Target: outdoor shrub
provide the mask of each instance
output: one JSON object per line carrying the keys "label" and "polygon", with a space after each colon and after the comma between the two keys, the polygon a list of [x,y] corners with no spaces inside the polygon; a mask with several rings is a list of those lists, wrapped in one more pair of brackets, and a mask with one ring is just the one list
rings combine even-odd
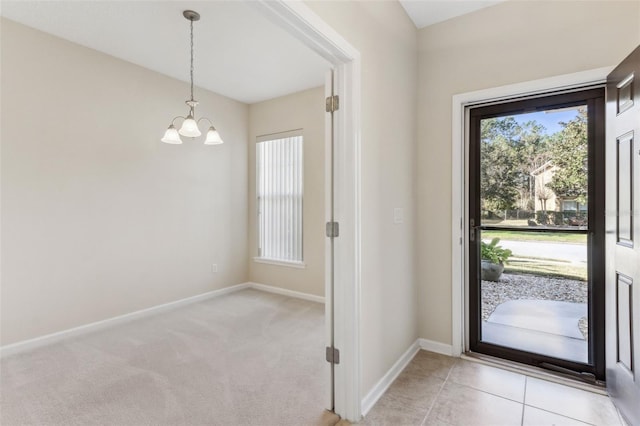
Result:
{"label": "outdoor shrub", "polygon": [[540,224],[548,224],[549,222],[549,218],[547,213],[543,211],[539,211],[537,212],[536,213],[536,221]]}
{"label": "outdoor shrub", "polygon": [[486,243],[483,241],[481,241],[481,258],[495,264],[501,264],[505,263],[512,254],[512,251],[508,249],[505,249],[497,245],[500,240],[498,237],[492,239],[491,243]]}

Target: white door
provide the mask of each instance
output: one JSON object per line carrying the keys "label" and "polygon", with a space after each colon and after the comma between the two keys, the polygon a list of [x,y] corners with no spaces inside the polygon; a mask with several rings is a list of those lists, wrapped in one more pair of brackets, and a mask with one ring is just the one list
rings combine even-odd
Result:
{"label": "white door", "polygon": [[608,390],[616,405],[630,425],[640,425],[640,214],[640,46],[608,75],[606,117],[607,122],[606,151],[607,172],[606,183],[607,196],[606,203],[606,250],[607,254],[606,267],[606,377]]}

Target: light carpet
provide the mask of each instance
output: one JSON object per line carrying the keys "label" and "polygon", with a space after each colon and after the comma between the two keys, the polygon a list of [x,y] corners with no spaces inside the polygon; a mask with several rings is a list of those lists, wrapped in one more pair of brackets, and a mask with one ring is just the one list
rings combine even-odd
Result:
{"label": "light carpet", "polygon": [[331,425],[339,420],[334,414],[323,411],[329,379],[324,358],[324,307],[320,304],[253,290],[245,290],[197,303],[34,350],[2,359],[0,367],[0,425]]}

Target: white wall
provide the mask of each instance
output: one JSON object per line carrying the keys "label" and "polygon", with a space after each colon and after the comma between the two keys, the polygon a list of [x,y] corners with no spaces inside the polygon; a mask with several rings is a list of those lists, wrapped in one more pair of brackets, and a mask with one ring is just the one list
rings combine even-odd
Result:
{"label": "white wall", "polygon": [[[414,177],[415,159],[417,83],[417,31],[399,2],[320,2],[308,1],[307,5],[362,53],[362,131],[361,138],[362,188],[361,192],[362,212],[361,331],[362,377],[362,396],[366,395],[379,380],[417,338],[417,293],[414,269]],[[404,209],[405,219],[403,224],[394,224],[393,215],[395,207]]]}
{"label": "white wall", "polygon": [[640,1],[508,1],[498,5],[419,30],[419,52],[418,163],[417,175],[418,201],[419,329],[420,337],[451,344],[451,237],[452,233],[451,212],[451,157],[451,127],[452,95],[613,65],[619,62],[640,43]]}
{"label": "white wall", "polygon": [[[9,21],[2,18],[1,39],[2,241],[1,335],[4,345],[247,281],[247,151],[248,106],[201,89],[196,91],[196,98],[201,102],[198,113],[212,118],[226,142],[223,146],[203,146],[200,139],[180,145],[166,145],[159,140],[172,118],[187,111],[183,102],[188,96],[188,84]],[[212,263],[218,263],[218,274],[212,273]]]}
{"label": "white wall", "polygon": [[257,256],[255,145],[257,136],[282,132],[297,129],[303,129],[304,176],[303,203],[303,243],[304,269],[260,263],[249,260],[249,280],[255,282],[324,297],[324,250],[325,246],[324,225],[324,159],[325,149],[324,126],[325,120],[324,87],[321,87],[250,105],[249,110],[249,143],[248,147],[249,197],[249,254],[251,258]]}

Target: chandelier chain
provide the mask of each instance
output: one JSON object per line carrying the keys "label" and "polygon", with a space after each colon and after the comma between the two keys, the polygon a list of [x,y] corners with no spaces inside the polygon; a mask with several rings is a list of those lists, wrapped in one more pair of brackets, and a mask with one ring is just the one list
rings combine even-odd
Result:
{"label": "chandelier chain", "polygon": [[194,71],[194,52],[193,29],[193,20],[190,20],[190,49],[191,53],[190,64],[190,83],[191,101],[195,100],[194,99],[193,94],[194,79],[193,77]]}

